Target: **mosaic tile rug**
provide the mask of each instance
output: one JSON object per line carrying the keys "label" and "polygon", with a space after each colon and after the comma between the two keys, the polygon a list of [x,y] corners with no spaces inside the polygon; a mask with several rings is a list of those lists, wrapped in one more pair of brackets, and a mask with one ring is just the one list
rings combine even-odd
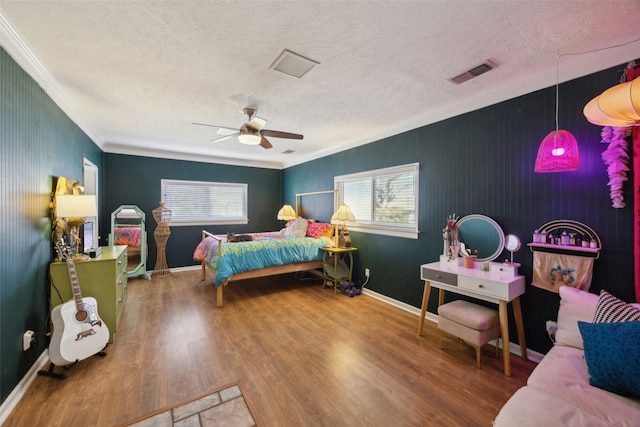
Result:
{"label": "mosaic tile rug", "polygon": [[137,427],[207,427],[214,426],[219,427],[223,426],[230,427],[253,427],[258,425],[249,408],[239,385],[232,385],[215,392],[163,410],[160,412],[156,411],[131,423],[124,424],[124,426]]}

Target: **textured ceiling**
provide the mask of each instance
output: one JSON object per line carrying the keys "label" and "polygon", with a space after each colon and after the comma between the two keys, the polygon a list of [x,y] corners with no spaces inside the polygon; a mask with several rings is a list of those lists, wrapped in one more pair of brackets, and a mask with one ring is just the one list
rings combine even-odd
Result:
{"label": "textured ceiling", "polygon": [[[281,168],[385,137],[556,84],[556,52],[560,50],[559,71],[561,82],[626,62],[640,56],[640,15],[640,1],[162,1],[0,1],[0,43],[32,75],[67,114],[105,151]],[[257,107],[259,116],[267,120],[266,128],[304,134],[304,141],[270,138],[273,149],[242,145],[234,139],[210,144],[218,129],[191,125],[194,121],[238,128],[246,121],[241,109],[245,106]],[[268,68],[285,48],[321,63],[299,80]],[[490,59],[498,68],[460,85],[454,85],[447,80]],[[600,50],[617,44],[623,47]]]}

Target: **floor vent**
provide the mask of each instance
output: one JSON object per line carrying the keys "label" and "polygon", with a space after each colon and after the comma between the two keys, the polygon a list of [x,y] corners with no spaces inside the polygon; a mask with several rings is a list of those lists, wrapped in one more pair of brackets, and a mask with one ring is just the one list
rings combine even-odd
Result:
{"label": "floor vent", "polygon": [[474,78],[491,70],[496,66],[489,61],[486,62],[475,67],[453,78],[449,79],[452,83],[456,84],[460,84]]}

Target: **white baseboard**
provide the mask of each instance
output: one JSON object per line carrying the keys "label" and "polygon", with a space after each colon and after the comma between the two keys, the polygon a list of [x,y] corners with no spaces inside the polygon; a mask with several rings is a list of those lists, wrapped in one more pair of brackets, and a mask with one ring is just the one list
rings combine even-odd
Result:
{"label": "white baseboard", "polygon": [[39,370],[42,369],[49,359],[48,356],[48,350],[45,349],[29,370],[0,406],[0,426],[4,423],[12,411],[22,398],[36,377]]}
{"label": "white baseboard", "polygon": [[[420,316],[421,309],[417,308],[413,306],[368,289],[364,287],[363,294],[369,296],[418,316]],[[539,363],[545,355],[527,348],[527,354],[528,360]],[[509,341],[509,352],[516,355],[520,355],[520,345]],[[437,315],[427,311],[425,319],[437,323]],[[490,342],[495,345],[494,341]]]}

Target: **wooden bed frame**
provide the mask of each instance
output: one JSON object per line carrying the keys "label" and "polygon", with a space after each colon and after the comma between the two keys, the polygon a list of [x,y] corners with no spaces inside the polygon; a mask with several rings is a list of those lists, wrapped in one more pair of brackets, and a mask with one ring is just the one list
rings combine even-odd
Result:
{"label": "wooden bed frame", "polygon": [[[229,282],[268,276],[275,275],[312,270],[322,268],[322,260],[303,262],[264,268],[235,274],[228,278],[224,283],[217,287],[216,303],[217,307],[223,307],[223,289]],[[332,193],[334,194],[334,213],[337,209],[338,199],[338,190],[327,190],[323,191],[296,194],[296,215],[299,215],[299,199],[303,196],[318,195]],[[201,263],[201,280],[205,282],[207,267],[212,270],[215,278],[215,270],[204,259]],[[202,241],[207,237],[211,237],[218,241],[218,250],[222,251],[222,239],[205,230],[202,230]],[[335,227],[335,238],[337,244],[338,234],[338,227]]]}

